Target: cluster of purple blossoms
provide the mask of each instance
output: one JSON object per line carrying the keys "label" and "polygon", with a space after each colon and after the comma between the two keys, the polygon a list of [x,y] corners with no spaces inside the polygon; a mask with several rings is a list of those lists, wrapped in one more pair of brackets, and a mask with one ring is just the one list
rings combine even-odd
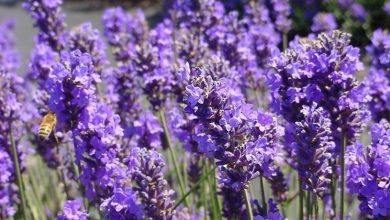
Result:
{"label": "cluster of purple blossoms", "polygon": [[291,48],[280,54],[276,54],[269,64],[276,72],[271,71],[268,77],[272,91],[272,108],[286,120],[287,124],[285,139],[285,149],[288,155],[287,159],[291,166],[298,170],[302,188],[321,196],[329,192],[329,185],[332,174],[336,169],[334,165],[341,152],[343,141],[347,139],[347,144],[353,143],[370,116],[367,104],[369,97],[364,86],[359,84],[354,77],[355,73],[363,68],[359,60],[359,50],[349,45],[350,35],[337,31],[329,33],[322,33],[315,39],[290,44]]}
{"label": "cluster of purple blossoms", "polygon": [[64,205],[63,211],[64,212],[57,216],[56,220],[87,220],[88,218],[88,213],[83,209],[81,201],[77,200],[72,200],[74,201],[66,201]]}
{"label": "cluster of purple blossoms", "polygon": [[14,202],[14,194],[15,192],[13,188],[13,183],[15,180],[14,169],[14,165],[8,150],[5,146],[0,146],[0,168],[2,171],[0,177],[0,218],[7,218],[15,214]]}
{"label": "cluster of purple blossoms", "polygon": [[[121,116],[121,125],[124,129],[124,138],[129,140],[131,146],[136,146],[140,140],[142,142],[140,147],[153,148],[161,147],[161,143],[160,138],[162,129],[158,122],[157,118],[150,112],[141,113],[142,109],[140,96],[142,91],[142,84],[139,76],[157,65],[156,54],[159,49],[157,48],[146,52],[141,50],[141,45],[147,45],[149,30],[143,12],[139,10],[133,15],[126,13],[123,9],[118,7],[118,8],[109,9],[104,12],[103,21],[106,36],[110,45],[113,49],[113,53],[118,67],[112,70],[112,74],[103,77],[107,85],[110,100],[114,104],[116,112]],[[155,73],[156,78],[144,77],[149,81],[144,85],[148,85],[145,89],[150,91],[148,97],[154,100],[159,100],[152,98],[158,96],[161,91],[155,90],[152,84],[157,80],[166,80],[166,76]],[[152,31],[155,38],[157,38],[158,33]],[[165,38],[171,36],[163,36],[162,40]],[[169,65],[166,62],[165,66]]]}
{"label": "cluster of purple blossoms", "polygon": [[335,143],[333,142],[331,134],[331,122],[328,115],[324,111],[322,107],[317,107],[317,103],[310,106],[303,106],[301,112],[303,116],[303,120],[295,123],[286,129],[286,135],[295,136],[295,142],[293,142],[293,152],[294,150],[298,159],[295,167],[297,170],[304,189],[313,192],[320,196],[328,190],[331,179],[332,171],[329,161],[332,155]]}
{"label": "cluster of purple blossoms", "polygon": [[152,30],[149,32],[148,41],[143,44],[136,46],[133,68],[132,68],[143,80],[142,86],[143,92],[146,96],[153,110],[157,111],[164,107],[165,102],[174,85],[172,72],[171,70],[171,66],[174,62],[174,58],[172,36],[172,24],[169,20],[165,20]]}
{"label": "cluster of purple blossoms", "polygon": [[100,75],[104,68],[107,63],[108,65],[108,59],[105,52],[106,47],[100,35],[98,30],[93,28],[92,24],[88,22],[89,23],[84,23],[74,28],[69,32],[69,36],[67,42],[67,47],[69,51],[79,50],[83,53],[87,53],[91,55],[92,61],[94,68],[94,72]]}
{"label": "cluster of purple blossoms", "polygon": [[137,146],[141,148],[152,149],[157,149],[162,147],[161,138],[161,137],[163,130],[159,122],[155,116],[149,111],[144,112],[146,113],[141,113],[136,121],[134,121],[131,134],[134,137],[132,141],[135,142],[133,146]]}
{"label": "cluster of purple blossoms", "polygon": [[86,196],[91,199],[105,198],[114,184],[115,180],[115,176],[119,171],[115,170],[118,163],[117,155],[119,150],[117,143],[117,139],[123,135],[122,130],[119,125],[119,116],[115,115],[109,107],[97,101],[93,82],[99,81],[98,75],[94,73],[94,70],[91,57],[87,54],[77,50],[70,53],[64,52],[62,54],[61,61],[51,73],[47,82],[51,95],[48,102],[51,111],[56,114],[58,122],[58,127],[66,131],[72,131],[73,140],[75,148],[76,161],[81,171],[80,181],[86,187]]}
{"label": "cluster of purple blossoms", "polygon": [[271,14],[273,17],[276,28],[278,31],[284,34],[288,33],[291,28],[292,24],[291,18],[290,20],[289,17],[291,13],[291,7],[289,3],[289,0],[271,0],[272,8]]}
{"label": "cluster of purple blossoms", "polygon": [[[266,62],[280,41],[280,37],[277,33],[264,3],[260,2],[253,4],[245,4],[243,15],[236,11],[225,12],[223,5],[218,1],[211,1],[195,3],[191,1],[174,1],[172,20],[176,19],[180,29],[176,33],[176,47],[180,65],[182,66],[187,62],[192,66],[201,66],[207,64],[206,60],[216,56],[225,61],[229,67],[236,71],[243,89],[246,87],[256,90],[265,90],[265,74]],[[188,42],[188,38],[192,38],[192,42]],[[190,45],[186,47],[182,45]]]}
{"label": "cluster of purple blossoms", "polygon": [[361,21],[362,22],[364,22],[366,17],[367,17],[367,13],[364,7],[360,3],[355,0],[337,0],[338,4],[342,10],[346,11],[346,10],[355,18]]}
{"label": "cluster of purple blossoms", "polygon": [[372,44],[366,48],[368,53],[371,58],[371,65],[369,74],[366,79],[369,90],[370,95],[372,99],[370,103],[370,110],[374,121],[379,122],[382,118],[390,120],[390,104],[389,100],[390,96],[390,83],[389,81],[390,77],[388,72],[390,67],[390,34],[389,32],[379,29],[373,33],[372,39],[371,37]]}
{"label": "cluster of purple blossoms", "polygon": [[350,35],[339,31],[334,31],[330,33],[321,33],[315,40],[302,40],[298,43],[292,44],[292,48],[288,49],[283,54],[275,54],[274,58],[270,61],[270,66],[275,70],[269,73],[268,78],[270,86],[272,89],[272,100],[271,107],[278,113],[284,117],[287,122],[293,123],[302,121],[303,114],[296,114],[296,112],[301,112],[303,106],[311,106],[314,102],[328,114],[331,121],[331,129],[333,138],[336,144],[336,150],[340,148],[342,136],[345,135],[348,139],[350,143],[354,141],[356,137],[362,129],[364,122],[368,120],[370,115],[367,109],[368,96],[363,85],[358,83],[354,76],[357,71],[362,70],[363,66],[359,59],[359,49],[349,45],[350,39]]}
{"label": "cluster of purple blossoms", "polygon": [[240,40],[242,47],[237,51],[242,51],[251,50],[246,56],[248,60],[252,56],[255,60],[250,61],[246,71],[242,71],[243,76],[241,76],[245,86],[254,89],[261,89],[266,87],[264,84],[268,59],[271,57],[272,53],[280,42],[280,36],[276,33],[275,27],[270,18],[269,12],[266,7],[259,2],[254,5],[250,4],[246,5],[245,10],[244,17],[241,24],[246,28],[243,30],[244,36]]}
{"label": "cluster of purple blossoms", "polygon": [[136,194],[131,187],[118,187],[114,188],[112,196],[103,201],[100,207],[105,210],[105,220],[120,220],[135,219],[137,220],[142,218],[144,214],[144,207],[139,202]]}
{"label": "cluster of purple blossoms", "polygon": [[173,199],[174,191],[168,188],[168,182],[165,180],[164,175],[165,164],[164,159],[161,154],[154,149],[149,150],[145,148],[140,148],[134,147],[128,159],[129,169],[129,174],[135,186],[133,188],[137,195],[140,199],[144,208],[145,214],[148,218],[157,219],[171,219],[175,212],[173,209],[174,201]]}
{"label": "cluster of purple blossoms", "polygon": [[46,86],[50,95],[48,102],[51,111],[56,114],[57,120],[63,123],[58,123],[58,127],[67,130],[71,130],[77,127],[80,115],[85,108],[92,102],[94,102],[96,88],[93,86],[93,82],[99,80],[99,76],[95,74],[91,57],[86,53],[82,53],[78,50],[69,53],[64,51],[61,55],[61,62],[56,65],[53,71],[50,72],[49,77],[46,81]]}
{"label": "cluster of purple blossoms", "polygon": [[146,21],[145,16],[141,10],[139,10],[133,15],[125,12],[120,6],[116,8],[111,8],[104,11],[102,20],[104,27],[104,33],[107,38],[108,42],[113,48],[113,52],[115,59],[118,63],[119,66],[126,66],[130,60],[132,51],[134,51],[134,46],[146,40],[149,29]]}
{"label": "cluster of purple blossoms", "polygon": [[362,213],[374,217],[374,219],[380,219],[384,218],[390,214],[390,192],[389,188],[390,174],[390,125],[388,121],[382,120],[379,124],[374,124],[371,129],[372,142],[366,150],[360,143],[356,143],[350,146],[347,150],[347,166],[348,168],[347,185],[351,193],[357,194],[360,201],[361,202],[359,208]]}
{"label": "cluster of purple blossoms", "polygon": [[19,65],[19,56],[14,47],[13,34],[13,22],[9,21],[0,24],[0,111],[0,167],[1,171],[0,178],[0,219],[6,219],[13,216],[16,212],[14,204],[20,202],[17,193],[18,189],[15,185],[16,177],[12,149],[12,144],[10,139],[11,133],[15,141],[18,162],[21,164],[21,169],[25,170],[25,161],[26,153],[21,144],[21,139],[25,131],[23,124],[28,117],[25,108],[22,104],[26,101],[23,79],[17,75],[16,71]]}
{"label": "cluster of purple blossoms", "polygon": [[224,218],[231,219],[248,219],[248,217],[242,193],[233,189],[229,187],[220,187],[220,191],[219,193],[221,196],[223,200],[222,214]]}
{"label": "cluster of purple blossoms", "polygon": [[263,212],[265,211],[258,205],[258,203],[256,199],[255,204],[257,207],[255,210],[254,215],[254,220],[281,220],[285,219],[281,214],[277,206],[273,200],[271,198],[268,202],[268,208],[267,212]]}
{"label": "cluster of purple blossoms", "polygon": [[32,53],[31,58],[29,65],[29,67],[30,71],[28,77],[37,82],[39,88],[43,90],[47,88],[45,88],[45,83],[49,75],[50,71],[52,71],[54,67],[59,60],[59,56],[57,52],[55,51],[49,46],[43,43],[41,44],[37,44]]}
{"label": "cluster of purple blossoms", "polygon": [[192,137],[197,143],[199,147],[199,151],[207,156],[215,159],[219,169],[219,180],[220,186],[230,188],[238,192],[244,189],[248,186],[249,181],[261,175],[269,179],[275,177],[278,169],[275,165],[275,159],[278,155],[277,147],[278,143],[277,139],[281,132],[277,125],[275,118],[268,114],[254,111],[251,105],[244,103],[229,86],[230,81],[226,78],[221,78],[215,81],[212,77],[213,74],[208,74],[202,68],[185,68],[184,71],[179,71],[179,78],[188,83],[184,97],[186,105],[185,112],[195,116],[192,122],[195,125]]}
{"label": "cluster of purple blossoms", "polygon": [[315,15],[313,19],[313,23],[311,27],[311,30],[316,33],[331,31],[337,29],[337,22],[335,16],[331,13],[326,13],[320,12]]}
{"label": "cluster of purple blossoms", "polygon": [[386,2],[383,7],[383,9],[386,13],[390,15],[390,1],[386,1]]}
{"label": "cluster of purple blossoms", "polygon": [[65,28],[64,20],[65,16],[61,11],[62,0],[51,0],[49,1],[45,0],[28,0],[23,3],[23,8],[28,11],[32,18],[36,21],[35,25],[40,31],[38,34],[38,42],[44,42],[54,50],[59,51],[65,46],[63,33]]}

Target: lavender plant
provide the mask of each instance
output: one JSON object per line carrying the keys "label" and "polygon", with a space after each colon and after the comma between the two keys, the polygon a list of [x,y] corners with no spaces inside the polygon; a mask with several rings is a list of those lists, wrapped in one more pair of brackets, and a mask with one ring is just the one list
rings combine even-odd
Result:
{"label": "lavender plant", "polygon": [[347,153],[349,174],[347,178],[347,186],[351,192],[357,194],[360,202],[359,209],[367,218],[372,217],[375,219],[380,219],[390,215],[390,207],[387,202],[389,199],[389,192],[388,181],[390,177],[389,168],[390,164],[389,157],[390,159],[388,138],[390,126],[387,120],[383,120],[378,123],[373,125],[371,129],[372,143],[365,150],[363,145],[358,142],[348,147]]}
{"label": "lavender plant", "polygon": [[20,212],[23,213],[23,218],[27,219],[26,201],[24,195],[23,180],[20,173],[26,168],[25,161],[26,153],[21,141],[22,137],[26,131],[22,125],[28,117],[23,117],[27,112],[23,105],[26,100],[24,86],[23,88],[24,81],[16,72],[19,66],[19,56],[14,46],[13,35],[13,29],[14,23],[11,21],[6,21],[0,24],[0,102],[0,152],[1,158],[0,165],[3,169],[0,176],[0,218],[10,218],[15,214],[16,210],[15,208],[16,204],[20,204]]}
{"label": "lavender plant", "polygon": [[[390,127],[388,120],[389,78],[389,34],[386,28],[390,18],[386,13],[389,4],[383,1],[349,0],[328,1],[276,0],[252,1],[190,0],[171,0],[166,2],[157,17],[154,10],[130,10],[120,7],[104,9],[102,17],[104,39],[90,21],[83,21],[77,26],[66,26],[64,12],[74,7],[63,7],[63,0],[26,0],[22,6],[30,16],[37,31],[26,76],[18,75],[19,57],[14,48],[13,24],[9,22],[0,25],[0,170],[0,219],[106,219],[110,220],[145,219],[324,219],[389,219],[389,144],[387,140]],[[364,129],[366,125],[371,126],[371,143],[364,147],[368,139]],[[51,116],[50,126],[41,122],[47,116]],[[107,54],[106,41],[112,54]]]}
{"label": "lavender plant", "polygon": [[[338,158],[341,176],[341,183],[340,218],[343,218],[344,190],[344,164],[345,160],[344,153],[347,144],[353,143],[357,136],[362,130],[365,121],[369,120],[369,113],[367,107],[368,96],[363,85],[359,85],[353,75],[363,67],[359,59],[359,50],[349,45],[350,35],[337,31],[331,33],[321,33],[316,40],[301,41],[297,44],[292,44],[292,48],[273,58],[270,65],[277,72],[269,74],[269,81],[272,88],[273,106],[274,110],[283,116],[288,123],[298,124],[298,133],[292,132],[293,138],[286,138],[285,146],[293,158],[298,161],[303,161],[307,159],[298,154],[305,153],[299,150],[302,141],[312,146],[323,136],[325,145],[319,148],[321,155],[310,153],[319,157],[323,157],[322,161],[326,161],[330,152],[334,160],[331,164],[334,173],[336,164],[334,159]],[[321,108],[324,119],[317,116],[315,120],[326,120],[322,122],[322,126],[326,125],[325,131],[316,130],[310,115],[311,110],[304,109],[311,105],[315,105]],[[306,167],[299,174],[302,181],[305,181],[306,176],[305,171],[310,167]],[[306,133],[314,131],[312,139]],[[331,173],[328,168],[320,171]],[[299,131],[307,126],[306,132]],[[323,178],[321,183],[330,182]],[[335,150],[332,146],[332,139],[335,144]],[[295,144],[298,148],[294,149]],[[301,114],[297,114],[300,110]],[[334,189],[331,193],[335,193]]]}

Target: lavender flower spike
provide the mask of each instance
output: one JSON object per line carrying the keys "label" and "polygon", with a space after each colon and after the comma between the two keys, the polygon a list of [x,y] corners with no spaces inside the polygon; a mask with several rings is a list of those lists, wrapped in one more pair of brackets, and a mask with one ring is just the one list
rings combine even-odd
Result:
{"label": "lavender flower spike", "polygon": [[74,201],[66,201],[64,205],[63,213],[56,217],[58,218],[55,219],[60,220],[87,220],[88,218],[88,213],[84,210],[83,210],[81,201],[77,200],[72,200]]}
{"label": "lavender flower spike", "polygon": [[35,25],[39,29],[38,38],[38,43],[45,43],[49,46],[55,51],[59,51],[63,49],[65,45],[63,33],[64,33],[65,25],[64,21],[65,15],[61,11],[62,0],[26,0],[23,4],[23,8],[30,13],[31,17],[36,20]]}
{"label": "lavender flower spike", "polygon": [[[23,104],[26,102],[26,92],[24,89],[24,79],[17,75],[16,71],[19,65],[18,54],[14,47],[13,26],[12,22],[8,21],[0,25],[0,170],[0,219],[6,219],[12,217],[15,213],[15,204],[20,202],[24,205],[23,193],[20,198],[17,193],[22,185],[22,180],[18,179],[17,172],[22,172],[25,168],[25,159],[26,155],[22,148],[21,141],[22,136],[26,133],[25,127],[23,125],[28,117],[27,112]],[[15,147],[10,139],[11,132],[15,142]],[[19,170],[16,169],[19,163]],[[18,181],[18,186],[15,185]]]}
{"label": "lavender flower spike", "polygon": [[291,13],[291,7],[289,4],[289,0],[274,0],[270,1],[272,2],[274,13],[275,20],[274,22],[277,30],[280,32],[285,34],[288,33],[291,28],[292,24],[292,22],[289,18],[289,17]]}
{"label": "lavender flower spike", "polygon": [[141,200],[144,207],[146,217],[154,219],[171,219],[175,212],[172,210],[174,203],[172,198],[175,191],[168,189],[168,184],[164,177],[165,162],[164,161],[162,155],[153,149],[149,150],[145,148],[138,148],[133,148],[129,158],[129,172],[135,184],[134,190]]}
{"label": "lavender flower spike", "polygon": [[137,200],[137,196],[135,192],[129,187],[124,186],[122,187],[117,187],[115,188],[112,196],[104,200],[100,207],[105,210],[105,220],[125,220],[129,219],[140,220],[144,214],[143,207]]}
{"label": "lavender flower spike", "polygon": [[357,194],[360,201],[360,211],[364,214],[373,216],[376,219],[381,219],[390,215],[390,190],[389,186],[390,176],[390,122],[383,120],[379,123],[373,125],[371,130],[372,142],[365,153],[362,144],[357,143],[349,147],[347,151],[347,169],[348,167],[347,185],[351,192]]}
{"label": "lavender flower spike", "polygon": [[72,30],[69,34],[69,38],[68,45],[70,51],[79,50],[83,53],[87,53],[91,55],[94,71],[96,74],[100,75],[105,65],[108,64],[108,59],[105,52],[106,47],[97,29],[94,29],[91,23],[84,23],[80,25],[72,29]]}
{"label": "lavender flower spike", "polygon": [[311,27],[311,30],[316,33],[331,31],[337,29],[337,24],[335,16],[331,13],[325,13],[319,12],[321,13],[317,13],[313,19],[313,23]]}
{"label": "lavender flower spike", "polygon": [[298,161],[298,172],[304,189],[315,193],[320,196],[323,193],[327,191],[331,180],[332,168],[328,162],[330,158],[335,145],[332,139],[330,127],[331,127],[331,122],[328,116],[320,106],[318,109],[315,103],[312,107],[304,106],[301,112],[304,116],[304,120],[300,122],[296,122],[292,131],[296,141],[294,144],[296,148]]}

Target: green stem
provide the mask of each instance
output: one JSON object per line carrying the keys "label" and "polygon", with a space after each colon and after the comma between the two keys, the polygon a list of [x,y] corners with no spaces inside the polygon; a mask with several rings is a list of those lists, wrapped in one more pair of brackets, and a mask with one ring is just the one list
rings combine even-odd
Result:
{"label": "green stem", "polygon": [[342,139],[341,152],[340,158],[341,180],[340,184],[341,184],[340,206],[340,210],[339,217],[340,219],[344,219],[344,203],[345,185],[345,157],[344,159],[345,153],[345,149],[347,144],[347,140],[346,135],[343,135]]}
{"label": "green stem", "polygon": [[24,219],[25,220],[27,220],[27,213],[25,197],[22,177],[21,174],[19,161],[15,141],[13,135],[12,128],[10,125],[10,138],[12,150],[13,157],[14,161],[15,171],[17,179],[17,183],[19,188],[19,192],[21,200],[22,211]]}
{"label": "green stem", "polygon": [[264,177],[260,176],[260,187],[262,200],[263,208],[264,212],[267,213],[267,202],[266,200],[264,187],[263,178]]}
{"label": "green stem", "polygon": [[314,209],[314,213],[315,219],[318,219],[319,215],[317,214],[319,213],[318,208],[318,201],[316,196],[317,195],[313,193],[313,195],[312,193],[313,196],[312,200],[313,198]]}
{"label": "green stem", "polygon": [[60,181],[64,184],[64,191],[66,195],[66,200],[70,200],[70,196],[68,192],[68,189],[67,184],[65,178],[65,174],[64,176],[62,171],[61,170],[61,166],[58,171],[57,169],[56,171],[57,177],[59,180]]}
{"label": "green stem", "polygon": [[214,171],[216,168],[215,166],[214,168],[210,170],[199,179],[192,187],[188,192],[184,194],[184,195],[177,203],[174,207],[173,210],[175,210],[185,199],[201,185]]}
{"label": "green stem", "polygon": [[248,194],[247,189],[243,189],[242,193],[243,195],[243,199],[244,197],[247,212],[248,218],[249,220],[253,220],[253,215],[250,199]]}
{"label": "green stem", "polygon": [[284,33],[283,36],[283,51],[285,51],[287,49],[288,45],[288,37],[286,33]]}
{"label": "green stem", "polygon": [[310,192],[307,192],[306,197],[306,201],[307,217],[309,219],[311,219],[311,201]]}
{"label": "green stem", "polygon": [[[336,193],[337,177],[333,174],[335,174],[335,171],[333,170],[331,181],[331,193],[332,207],[332,211],[333,211],[330,216],[331,216],[332,220],[336,215],[337,213],[336,206]],[[332,163],[329,159],[329,163],[331,164]],[[325,203],[324,204],[325,206]]]}
{"label": "green stem", "polygon": [[[160,119],[162,124],[167,145],[169,152],[173,162],[175,172],[178,179],[180,189],[183,196],[185,195],[185,187],[180,170],[178,163],[176,154],[173,148],[172,148],[170,135],[165,118],[164,111],[162,108],[159,112]],[[185,205],[188,207],[188,203],[186,197],[184,200]]]}
{"label": "green stem", "polygon": [[[212,173],[212,177],[213,178],[209,179],[209,185],[211,189],[211,193],[212,197],[211,196],[213,213],[213,219],[222,219],[221,213],[221,207],[220,202],[218,198],[217,191],[218,193],[217,186],[217,179],[215,169]],[[210,166],[214,166],[215,164],[214,160],[213,159],[209,159],[209,161],[208,161]]]}
{"label": "green stem", "polygon": [[298,183],[299,191],[299,220],[303,220],[303,208],[304,210],[303,206],[304,206],[303,202],[304,198],[303,199],[304,195],[303,191],[301,187],[301,182],[302,181],[298,180],[299,184]]}

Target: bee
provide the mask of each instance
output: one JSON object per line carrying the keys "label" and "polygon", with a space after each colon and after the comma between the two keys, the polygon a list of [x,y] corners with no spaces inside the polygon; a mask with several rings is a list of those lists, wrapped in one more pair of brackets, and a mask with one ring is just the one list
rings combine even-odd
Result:
{"label": "bee", "polygon": [[38,133],[41,140],[47,140],[52,132],[53,132],[53,134],[57,143],[59,143],[57,136],[55,134],[55,128],[57,123],[57,119],[55,114],[51,112],[49,112],[44,116],[41,125],[40,123],[39,131]]}

